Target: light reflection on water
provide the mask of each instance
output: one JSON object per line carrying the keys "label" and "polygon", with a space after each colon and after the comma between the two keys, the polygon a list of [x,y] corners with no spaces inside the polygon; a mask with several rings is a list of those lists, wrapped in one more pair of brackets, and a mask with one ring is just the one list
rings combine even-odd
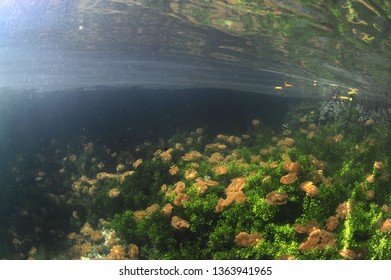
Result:
{"label": "light reflection on water", "polygon": [[[390,4],[386,1],[361,1],[340,0],[331,5],[329,1],[280,1],[241,1],[237,0],[203,1],[91,0],[71,1],[35,1],[34,6],[30,1],[3,2],[0,12],[1,32],[4,39],[1,45],[2,68],[7,67],[0,79],[0,87],[36,88],[41,90],[60,89],[100,85],[133,85],[179,87],[224,87],[270,93],[288,76],[298,76],[321,81],[325,84],[337,84],[360,89],[360,93],[368,95],[388,95],[390,67]],[[296,90],[296,94],[321,94],[329,89]],[[271,70],[280,75],[279,83],[274,81],[275,76],[264,75],[271,72],[257,73],[257,69]],[[157,69],[149,67],[152,60],[161,65]],[[302,83],[298,78],[289,82]],[[268,85],[266,89],[258,84]],[[14,50],[15,44],[21,47]],[[204,76],[205,72],[214,74]]]}

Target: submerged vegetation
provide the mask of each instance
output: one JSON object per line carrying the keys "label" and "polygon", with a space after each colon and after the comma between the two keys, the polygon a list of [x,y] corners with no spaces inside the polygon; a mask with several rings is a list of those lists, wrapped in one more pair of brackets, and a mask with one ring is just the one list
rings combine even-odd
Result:
{"label": "submerged vegetation", "polygon": [[276,130],[261,120],[255,119],[235,135],[208,132],[203,128],[176,134],[167,140],[162,139],[157,143],[145,142],[132,151],[118,151],[83,140],[80,152],[76,153],[70,147],[61,153],[53,142],[52,155],[40,154],[34,165],[44,168],[34,173],[24,158],[19,158],[14,168],[15,186],[30,182],[30,188],[19,189],[20,199],[26,202],[13,215],[7,238],[13,245],[6,248],[4,258],[129,259],[391,259],[391,189],[390,180],[391,148],[389,122],[384,120],[357,122],[359,111],[343,112],[337,117],[329,116],[320,120],[320,112],[309,106],[296,107],[287,115],[285,128]]}

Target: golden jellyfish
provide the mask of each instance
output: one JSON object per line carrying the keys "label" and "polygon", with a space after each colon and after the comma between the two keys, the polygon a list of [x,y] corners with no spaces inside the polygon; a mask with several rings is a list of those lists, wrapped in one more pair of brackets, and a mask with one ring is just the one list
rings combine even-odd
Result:
{"label": "golden jellyfish", "polygon": [[231,136],[228,137],[227,142],[231,144],[238,144],[242,143],[242,141],[240,137],[231,135]]}
{"label": "golden jellyfish", "polygon": [[142,159],[137,159],[133,164],[133,168],[135,168],[135,169],[143,162]]}
{"label": "golden jellyfish", "polygon": [[188,180],[193,180],[197,178],[198,177],[198,173],[195,169],[191,168],[193,169],[189,169],[185,171],[185,178]]}
{"label": "golden jellyfish", "polygon": [[262,168],[269,166],[267,162],[261,161],[260,160],[259,166]]}
{"label": "golden jellyfish", "polygon": [[366,180],[369,184],[373,184],[375,181],[375,176],[373,174],[369,174],[368,176],[367,174]]}
{"label": "golden jellyfish", "polygon": [[365,193],[366,199],[369,200],[373,200],[375,196],[375,191],[373,190],[367,190]]}
{"label": "golden jellyfish", "polygon": [[158,204],[152,204],[151,206],[147,207],[145,211],[146,217],[147,218],[149,218],[154,212],[158,211],[160,207],[159,206]]}
{"label": "golden jellyfish", "polygon": [[181,143],[176,143],[175,145],[175,149],[179,151],[184,151],[184,149],[183,145],[179,144]]}
{"label": "golden jellyfish", "polygon": [[76,219],[80,219],[79,215],[78,217],[78,213],[75,209],[73,212],[72,210],[72,217]]}
{"label": "golden jellyfish", "polygon": [[314,170],[316,171],[311,171],[309,174],[313,183],[316,184],[317,184],[323,181],[324,177],[323,175],[323,171],[321,170]]}
{"label": "golden jellyfish", "polygon": [[81,255],[83,256],[87,256],[88,254],[92,249],[92,244],[89,242],[85,242],[87,243],[83,243],[81,246]]}
{"label": "golden jellyfish", "polygon": [[135,220],[138,221],[142,221],[140,220],[144,219],[145,215],[145,211],[143,210],[136,210],[138,211],[134,211],[134,215],[133,215]]}
{"label": "golden jellyfish", "polygon": [[193,185],[196,187],[199,194],[202,195],[207,191],[208,187],[208,186],[203,179],[199,178],[197,178],[196,181],[197,182]]}
{"label": "golden jellyfish", "polygon": [[129,177],[128,176],[133,175],[134,171],[135,172],[134,170],[131,170],[127,171],[121,174],[125,177]]}
{"label": "golden jellyfish", "polygon": [[197,128],[196,131],[196,133],[200,135],[204,134],[204,129],[202,128]]}
{"label": "golden jellyfish", "polygon": [[313,123],[311,124],[306,128],[311,131],[316,131],[318,127],[317,126],[317,125]]}
{"label": "golden jellyfish", "polygon": [[177,216],[173,216],[171,220],[171,224],[175,229],[180,230],[185,230],[190,228],[190,223],[187,221]]}
{"label": "golden jellyfish", "polygon": [[277,260],[295,260],[295,257],[290,255],[287,255],[283,254],[285,255],[280,255],[280,256],[275,259]]}
{"label": "golden jellyfish", "polygon": [[390,212],[390,208],[387,204],[383,204],[381,208],[382,212],[385,213],[389,213]]}
{"label": "golden jellyfish", "polygon": [[314,131],[310,131],[307,135],[307,139],[313,139],[315,135],[315,132]]}
{"label": "golden jellyfish", "polygon": [[227,174],[228,172],[228,167],[226,166],[217,166],[219,167],[215,167],[213,170],[213,171],[215,174],[220,176],[221,175]]}
{"label": "golden jellyfish", "polygon": [[309,220],[306,226],[306,231],[307,233],[311,233],[313,231],[317,229],[319,229],[319,225],[318,224],[315,220],[311,220],[310,222]]}
{"label": "golden jellyfish", "polygon": [[119,196],[120,194],[120,190],[116,188],[113,188],[109,190],[108,196],[111,198],[115,198]]}
{"label": "golden jellyfish", "polygon": [[307,228],[301,224],[295,223],[294,225],[293,223],[293,228],[297,233],[302,234],[307,233]]}
{"label": "golden jellyfish", "polygon": [[157,150],[153,153],[154,158],[155,157],[156,157],[160,155],[163,151],[161,149],[159,149]]}
{"label": "golden jellyfish", "polygon": [[86,222],[81,229],[80,232],[83,236],[91,236],[91,235],[94,231],[94,230],[88,222]]}
{"label": "golden jellyfish", "polygon": [[91,197],[95,198],[97,196],[98,192],[98,188],[96,186],[92,186],[88,189],[88,193]]}
{"label": "golden jellyfish", "polygon": [[374,167],[379,170],[383,168],[384,166],[385,165],[381,162],[377,161],[374,162]]}
{"label": "golden jellyfish", "polygon": [[191,137],[187,137],[185,141],[187,143],[185,144],[191,145],[193,143],[193,139]]}
{"label": "golden jellyfish", "polygon": [[380,226],[380,228],[379,228],[382,233],[386,233],[390,231],[391,229],[391,219],[389,218],[387,219],[383,222],[382,223]]}
{"label": "golden jellyfish", "polygon": [[183,203],[187,202],[190,199],[188,195],[183,193],[180,193],[176,195],[173,202],[174,204],[175,205],[179,207],[183,207]]}
{"label": "golden jellyfish", "polygon": [[350,202],[344,202],[340,204],[339,205],[336,210],[336,215],[338,218],[343,220],[347,218],[347,216],[351,213],[352,209],[352,206]]}
{"label": "golden jellyfish", "polygon": [[169,203],[168,203],[163,207],[162,211],[164,216],[166,217],[170,217],[173,209],[173,206]]}
{"label": "golden jellyfish", "polygon": [[215,206],[215,211],[218,213],[222,212],[229,205],[234,202],[238,203],[242,203],[246,202],[247,198],[245,194],[244,194],[242,190],[246,183],[247,183],[247,179],[244,177],[238,177],[231,180],[231,183],[225,190],[227,197],[226,199],[220,198],[216,207]]}
{"label": "golden jellyfish", "polygon": [[343,248],[345,249],[342,249],[338,252],[341,257],[347,259],[354,259],[356,258],[356,254],[355,251],[352,250],[347,248]]}
{"label": "golden jellyfish", "polygon": [[241,191],[247,182],[247,181],[246,177],[237,177],[232,179],[231,178],[231,182],[229,186],[225,189],[225,193],[227,194],[231,192],[234,192]]}
{"label": "golden jellyfish", "polygon": [[292,131],[288,129],[287,129],[283,131],[283,135],[287,136],[293,133],[292,132]]}
{"label": "golden jellyfish", "polygon": [[118,172],[122,172],[125,168],[125,165],[120,163],[120,165],[119,163],[116,167],[116,171]]}
{"label": "golden jellyfish", "polygon": [[200,178],[200,180],[202,180],[207,186],[212,187],[217,186],[219,183],[216,181],[209,179],[204,179]]}
{"label": "golden jellyfish", "polygon": [[283,145],[289,146],[289,147],[293,145],[295,142],[295,140],[293,138],[287,137],[282,140],[283,141]]}
{"label": "golden jellyfish", "polygon": [[374,119],[369,118],[371,119],[366,120],[364,124],[365,127],[371,126],[375,124],[375,123]]}
{"label": "golden jellyfish", "polygon": [[299,162],[292,162],[289,167],[288,171],[294,173],[299,174],[301,171],[302,170],[301,165]]}
{"label": "golden jellyfish", "polygon": [[265,176],[262,178],[262,184],[263,184],[267,183],[271,181],[271,176],[269,175]]}
{"label": "golden jellyfish", "polygon": [[245,232],[241,232],[235,236],[235,240],[234,241],[236,246],[241,247],[251,246],[252,247],[256,246],[262,238],[262,236],[260,233],[256,232],[250,234]]}
{"label": "golden jellyfish", "polygon": [[125,258],[125,248],[123,246],[119,245],[116,245],[111,248],[110,252],[107,257],[108,260],[124,260]]}
{"label": "golden jellyfish", "polygon": [[294,183],[298,178],[296,173],[290,173],[286,175],[281,177],[280,182],[280,183],[285,184],[285,185]]}
{"label": "golden jellyfish", "polygon": [[96,179],[100,180],[111,179],[118,177],[116,176],[118,175],[108,173],[106,172],[101,172],[96,175]]}
{"label": "golden jellyfish", "polygon": [[287,197],[288,197],[287,193],[283,192],[272,191],[266,195],[265,202],[270,205],[282,205],[287,203]]}
{"label": "golden jellyfish", "polygon": [[272,150],[270,148],[268,149],[265,148],[260,150],[260,154],[266,156],[271,154],[272,152]]}
{"label": "golden jellyfish", "polygon": [[131,245],[130,243],[128,250],[128,254],[131,260],[132,259],[137,259],[139,255],[139,251],[138,246],[132,243]]}
{"label": "golden jellyfish", "polygon": [[182,181],[178,181],[175,185],[174,184],[175,188],[173,192],[177,194],[183,192],[185,188],[185,183]]}
{"label": "golden jellyfish", "polygon": [[168,188],[169,187],[165,184],[163,184],[160,189],[161,192],[167,192]]}
{"label": "golden jellyfish", "polygon": [[337,216],[332,216],[327,219],[326,229],[329,231],[333,231],[337,228],[339,224],[339,220]]}
{"label": "golden jellyfish", "polygon": [[306,134],[306,135],[310,132],[308,130],[301,128],[299,129],[302,134]]}
{"label": "golden jellyfish", "polygon": [[176,165],[172,165],[171,167],[170,165],[169,173],[174,176],[175,175],[176,175],[179,170],[179,169]]}
{"label": "golden jellyfish", "polygon": [[311,155],[308,156],[313,165],[318,169],[323,170],[325,169],[326,163],[317,159],[315,156]]}
{"label": "golden jellyfish", "polygon": [[161,155],[159,155],[162,160],[162,161],[166,162],[170,162],[172,159],[171,152],[174,150],[171,148],[161,153],[159,154]]}
{"label": "golden jellyfish", "polygon": [[224,159],[223,155],[217,152],[215,153],[213,153],[208,160],[209,162],[213,164],[217,164],[223,161]]}
{"label": "golden jellyfish", "polygon": [[318,194],[318,189],[314,184],[313,186],[313,182],[309,181],[307,181],[300,184],[300,189],[305,192],[307,196],[312,197],[316,197]]}
{"label": "golden jellyfish", "polygon": [[256,155],[252,155],[250,158],[251,163],[256,163],[260,161],[260,156]]}
{"label": "golden jellyfish", "polygon": [[196,151],[192,151],[187,153],[181,158],[185,161],[191,161],[199,159],[203,156],[202,155],[200,152]]}
{"label": "golden jellyfish", "polygon": [[260,120],[258,119],[253,119],[251,122],[254,127],[258,126],[260,124]]}
{"label": "golden jellyfish", "polygon": [[331,232],[324,230],[318,229],[314,229],[309,235],[306,241],[300,244],[299,249],[302,253],[307,252],[314,249],[323,250],[327,248],[328,247],[332,247],[336,245],[336,241],[334,236]]}
{"label": "golden jellyfish", "polygon": [[189,165],[193,168],[199,168],[200,166],[200,164],[195,162],[193,162]]}
{"label": "golden jellyfish", "polygon": [[91,237],[90,235],[92,241],[97,242],[103,239],[103,235],[102,234],[99,230],[95,230],[91,235]]}
{"label": "golden jellyfish", "polygon": [[234,192],[231,192],[227,194],[227,198],[226,199],[220,198],[217,205],[216,204],[215,210],[217,213],[221,213],[224,209],[234,202],[238,203],[242,203],[246,202],[247,198],[243,191],[238,191]]}

